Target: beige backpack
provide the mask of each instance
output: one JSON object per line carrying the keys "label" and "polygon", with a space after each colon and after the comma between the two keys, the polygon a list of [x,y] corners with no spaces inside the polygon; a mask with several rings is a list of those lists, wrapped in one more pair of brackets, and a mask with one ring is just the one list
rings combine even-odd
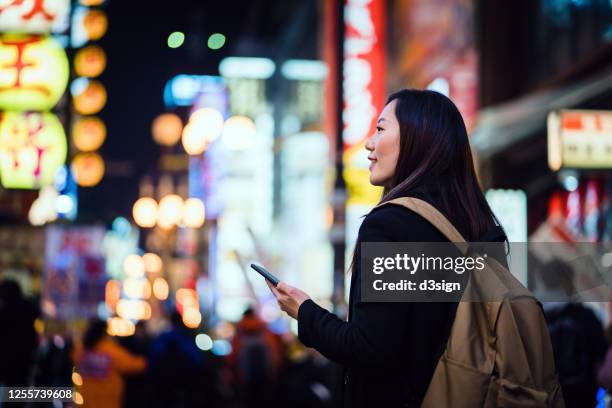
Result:
{"label": "beige backpack", "polygon": [[[438,363],[422,404],[424,408],[523,407],[561,407],[565,406],[555,370],[554,358],[549,333],[542,311],[535,297],[505,267],[489,257],[486,266],[480,273],[472,273],[468,285],[459,304],[446,348]],[[448,238],[452,243],[466,243],[465,239],[439,211],[425,201],[410,197],[403,197],[380,204],[395,204],[404,206],[426,219]],[[466,301],[472,292],[496,290],[495,299],[504,299],[496,302]],[[465,253],[467,246],[458,245],[459,249]],[[491,292],[486,292],[489,299]]]}

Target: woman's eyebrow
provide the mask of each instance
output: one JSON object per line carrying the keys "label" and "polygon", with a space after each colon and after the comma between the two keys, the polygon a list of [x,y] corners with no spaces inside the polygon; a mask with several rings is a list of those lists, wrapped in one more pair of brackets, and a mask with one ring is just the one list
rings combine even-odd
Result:
{"label": "woman's eyebrow", "polygon": [[385,121],[387,120],[383,117],[382,117],[378,119],[377,124],[383,122],[381,121]]}

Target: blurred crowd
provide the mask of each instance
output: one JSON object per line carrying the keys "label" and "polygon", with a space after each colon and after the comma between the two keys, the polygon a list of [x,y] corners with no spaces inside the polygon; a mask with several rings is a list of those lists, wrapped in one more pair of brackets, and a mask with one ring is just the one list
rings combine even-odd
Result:
{"label": "blurred crowd", "polygon": [[186,327],[179,313],[171,313],[169,328],[157,335],[150,335],[144,322],[138,322],[134,335],[126,337],[112,337],[107,332],[107,322],[100,320],[90,320],[81,338],[74,339],[61,335],[39,336],[34,328],[40,316],[34,303],[24,297],[17,283],[3,280],[0,284],[0,327],[8,329],[0,337],[0,385],[13,386],[34,386],[73,387],[79,392],[84,407],[236,407],[290,407],[303,408],[336,406],[339,395],[340,368],[313,350],[307,349],[290,333],[281,336],[270,331],[253,309],[246,310],[237,325],[232,341],[232,352],[224,357],[199,349],[195,341],[197,332]]}
{"label": "blurred crowd", "polygon": [[[74,340],[68,336],[37,334],[36,323],[40,321],[38,309],[33,302],[24,297],[17,282],[6,280],[0,282],[0,327],[7,328],[0,337],[0,386],[34,386],[75,387],[85,407],[228,407],[232,408],[267,407],[285,407],[308,408],[337,406],[341,397],[340,368],[313,350],[305,348],[293,334],[278,335],[269,330],[266,324],[251,307],[245,311],[231,340],[232,351],[228,355],[219,356],[199,348],[195,341],[197,332],[186,327],[178,313],[171,314],[168,329],[154,336],[149,333],[144,322],[139,322],[132,336],[116,338],[107,334],[107,322],[100,320],[91,320],[81,337]],[[606,390],[612,391],[612,326],[605,330],[597,316],[588,305],[559,301],[543,303],[555,354],[556,364],[567,407],[586,407],[603,406]],[[562,283],[559,289],[571,291],[570,287]]]}

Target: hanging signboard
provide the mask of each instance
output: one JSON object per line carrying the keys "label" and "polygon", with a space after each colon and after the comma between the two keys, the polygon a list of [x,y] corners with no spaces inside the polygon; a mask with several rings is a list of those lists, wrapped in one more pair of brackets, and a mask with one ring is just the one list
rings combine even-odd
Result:
{"label": "hanging signboard", "polygon": [[344,150],[343,157],[344,168],[343,177],[347,187],[346,221],[346,234],[347,260],[356,237],[358,229],[362,221],[361,216],[368,212],[379,200],[382,188],[371,186],[369,179],[369,163],[365,146],[366,141],[374,132],[377,117],[385,102],[385,2],[381,0],[374,0],[367,2],[356,0],[345,0],[345,25],[343,83],[344,94],[343,125],[342,137]]}
{"label": "hanging signboard", "polygon": [[27,112],[0,112],[0,183],[6,188],[35,189],[51,184],[57,171],[65,162],[67,151],[67,143],[64,128],[56,115],[49,113]]}
{"label": "hanging signboard", "polygon": [[40,33],[61,32],[67,28],[69,15],[70,4],[70,0],[2,0],[0,3],[0,32],[27,33]]}
{"label": "hanging signboard", "polygon": [[5,34],[0,37],[0,110],[17,110],[24,111],[28,110],[43,111],[49,110],[56,105],[66,88],[69,74],[69,64],[65,51],[58,42],[51,37],[47,36]]}
{"label": "hanging signboard", "polygon": [[548,159],[549,167],[554,171],[564,168],[578,168],[607,169],[612,168],[612,111],[578,110],[562,110],[549,113],[548,119]]}

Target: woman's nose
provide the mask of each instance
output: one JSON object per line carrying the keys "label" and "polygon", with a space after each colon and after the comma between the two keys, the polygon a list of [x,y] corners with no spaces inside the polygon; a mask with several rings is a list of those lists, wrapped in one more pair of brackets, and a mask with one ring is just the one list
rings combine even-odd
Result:
{"label": "woman's nose", "polygon": [[371,136],[367,139],[367,141],[365,145],[366,150],[371,151],[375,150],[374,149],[374,144],[373,140],[374,138],[375,137]]}

